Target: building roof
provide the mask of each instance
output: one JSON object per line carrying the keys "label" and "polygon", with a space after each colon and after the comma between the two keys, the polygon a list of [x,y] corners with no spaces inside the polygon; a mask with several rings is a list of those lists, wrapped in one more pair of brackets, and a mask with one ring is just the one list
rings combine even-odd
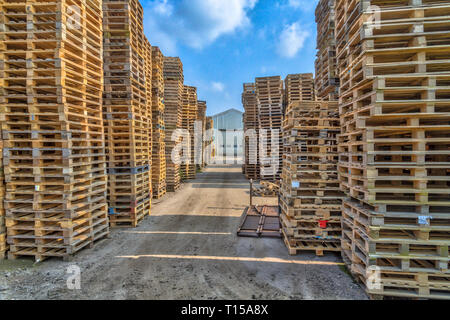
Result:
{"label": "building roof", "polygon": [[228,113],[233,112],[237,112],[241,114],[243,114],[243,112],[238,110],[234,108],[231,108],[225,111],[212,116],[212,117],[216,117],[221,116]]}

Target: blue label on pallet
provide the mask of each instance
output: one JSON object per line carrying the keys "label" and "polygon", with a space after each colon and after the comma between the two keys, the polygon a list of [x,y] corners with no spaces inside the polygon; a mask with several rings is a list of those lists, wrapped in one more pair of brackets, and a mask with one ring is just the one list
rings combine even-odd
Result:
{"label": "blue label on pallet", "polygon": [[292,188],[299,188],[300,186],[300,182],[296,181],[293,181],[292,184]]}
{"label": "blue label on pallet", "polygon": [[433,219],[432,218],[431,216],[419,216],[418,219],[418,223],[422,225],[430,225],[429,220]]}
{"label": "blue label on pallet", "polygon": [[323,239],[321,240],[326,239],[330,240],[334,239],[332,236],[314,236],[314,238],[319,239]]}

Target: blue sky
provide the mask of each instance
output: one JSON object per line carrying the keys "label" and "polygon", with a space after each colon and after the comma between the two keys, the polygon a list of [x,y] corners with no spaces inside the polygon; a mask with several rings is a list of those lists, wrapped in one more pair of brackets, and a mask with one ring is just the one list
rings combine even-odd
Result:
{"label": "blue sky", "polygon": [[314,72],[314,62],[316,51],[316,29],[314,13],[317,0],[141,0],[145,12],[144,19],[145,34],[153,46],[159,46],[165,56],[179,56],[183,62],[185,79],[185,84],[198,87],[198,99],[207,101],[208,109],[207,114],[212,115],[230,108],[243,110],[241,102],[242,84],[246,82],[253,82],[255,77],[264,76],[280,75],[284,78],[288,73],[299,73]]}

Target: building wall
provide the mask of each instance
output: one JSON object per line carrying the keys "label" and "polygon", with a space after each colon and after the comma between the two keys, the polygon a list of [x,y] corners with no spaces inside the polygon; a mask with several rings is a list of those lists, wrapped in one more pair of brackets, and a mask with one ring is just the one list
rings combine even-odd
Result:
{"label": "building wall", "polygon": [[223,112],[212,117],[214,122],[214,141],[218,155],[220,155],[222,150],[223,155],[227,157],[243,157],[243,113],[234,109],[230,109],[230,110]]}

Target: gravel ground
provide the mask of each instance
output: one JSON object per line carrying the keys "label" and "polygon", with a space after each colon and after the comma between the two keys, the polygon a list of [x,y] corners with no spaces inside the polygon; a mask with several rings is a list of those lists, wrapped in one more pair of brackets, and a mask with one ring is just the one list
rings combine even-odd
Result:
{"label": "gravel ground", "polygon": [[[304,253],[298,256],[290,256],[281,239],[238,238],[235,234],[248,200],[248,184],[239,166],[225,166],[210,166],[194,180],[183,185],[177,193],[168,195],[153,203],[151,215],[136,229],[113,229],[109,238],[101,241],[92,248],[84,250],[77,254],[70,263],[55,258],[36,264],[31,260],[24,259],[0,261],[0,299],[368,299],[363,291],[346,272],[338,255],[331,253],[319,258],[312,253]],[[81,289],[68,289],[67,282],[69,277],[68,268],[74,265],[80,268]],[[259,203],[271,203],[274,199],[258,199]]]}

